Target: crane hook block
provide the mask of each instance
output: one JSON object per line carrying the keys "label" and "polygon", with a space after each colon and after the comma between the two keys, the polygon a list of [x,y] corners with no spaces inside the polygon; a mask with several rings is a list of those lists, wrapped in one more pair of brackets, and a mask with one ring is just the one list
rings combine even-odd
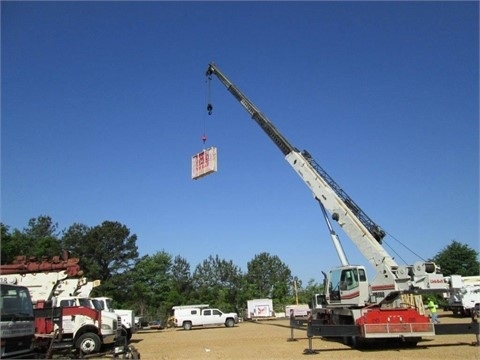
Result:
{"label": "crane hook block", "polygon": [[207,139],[206,135],[204,134],[203,133],[202,140],[204,144],[205,144],[205,143]]}
{"label": "crane hook block", "polygon": [[211,103],[210,102],[207,106],[208,115],[211,115],[213,111],[213,107]]}

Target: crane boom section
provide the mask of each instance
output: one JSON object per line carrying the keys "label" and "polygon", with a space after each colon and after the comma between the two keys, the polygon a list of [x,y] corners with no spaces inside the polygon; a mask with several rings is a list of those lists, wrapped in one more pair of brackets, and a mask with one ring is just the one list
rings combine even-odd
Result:
{"label": "crane boom section", "polygon": [[283,136],[275,127],[267,117],[263,115],[257,107],[218,69],[218,67],[211,62],[205,74],[210,77],[213,73],[222,82],[227,89],[240,103],[256,122],[265,132],[269,137],[277,146],[281,150],[284,155],[286,155],[295,150],[295,149]]}
{"label": "crane boom section", "polygon": [[206,72],[207,76],[215,75],[239,102],[282,152],[286,157],[286,159],[312,191],[314,195],[325,207],[352,240],[369,262],[376,267],[383,263],[383,266],[396,267],[397,265],[380,244],[386,233],[367,216],[330,176],[324,171],[306,151],[301,152],[291,144],[276,128],[273,124],[219,69],[214,63],[210,63]]}
{"label": "crane boom section", "polygon": [[398,266],[395,262],[359,219],[356,215],[337,194],[311,164],[309,160],[301,153],[297,152],[293,152],[286,156],[286,160],[293,168],[313,193],[316,199],[320,201],[326,209],[338,223],[368,261],[376,268],[381,265],[394,270]]}

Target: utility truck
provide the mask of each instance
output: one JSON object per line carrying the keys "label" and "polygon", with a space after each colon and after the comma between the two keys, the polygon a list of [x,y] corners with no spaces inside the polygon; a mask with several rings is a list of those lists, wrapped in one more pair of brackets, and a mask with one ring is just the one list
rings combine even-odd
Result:
{"label": "utility truck", "polygon": [[450,292],[446,309],[452,311],[455,316],[472,316],[475,311],[480,307],[480,276],[467,276],[463,277],[459,275],[453,275],[449,277],[451,286],[454,290]]}
{"label": "utility truck", "polygon": [[[289,142],[270,121],[220,70],[216,64],[210,63],[206,71],[207,82],[215,75],[279,149],[288,163],[312,193],[314,198],[319,204],[341,263],[339,267],[332,269],[325,278],[325,293],[317,298],[319,302],[312,310],[312,317],[308,322],[308,334],[326,337],[342,337],[352,344],[366,340],[396,342],[408,345],[414,345],[424,336],[451,333],[466,333],[479,334],[479,323],[466,324],[463,328],[460,324],[444,324],[434,325],[424,313],[423,304],[419,307],[417,300],[405,304],[406,295],[435,292],[441,293],[450,291],[450,286],[435,263],[427,261],[419,261],[412,265],[399,265],[387,252],[382,245],[386,232],[372,220],[313,158],[307,150],[300,151]],[[331,225],[330,218],[334,220],[356,246],[373,268],[376,274],[372,280],[368,280],[365,266],[349,264],[338,237]],[[208,104],[209,114],[213,105]]]}
{"label": "utility truck", "polygon": [[66,253],[62,258],[58,257],[37,261],[32,258],[28,259],[24,256],[18,256],[13,264],[0,265],[0,282],[24,286],[28,288],[33,304],[33,312],[35,317],[36,337],[36,343],[39,347],[62,348],[71,348],[81,354],[89,354],[99,352],[103,346],[114,346],[116,340],[120,338],[121,328],[119,317],[115,314],[105,310],[96,309],[92,301],[88,298],[92,289],[99,284],[99,281],[87,281],[79,267],[77,258],[69,258]]}
{"label": "utility truck", "polygon": [[113,306],[113,299],[108,297],[95,297],[91,299],[100,305],[102,309],[112,312],[119,316],[121,320],[122,331],[122,335],[126,337],[129,341],[133,335],[137,330],[135,324],[135,315],[133,310],[121,309],[115,309]]}
{"label": "utility truck", "polygon": [[223,325],[227,327],[232,327],[238,323],[238,315],[235,313],[224,313],[218,309],[214,308],[209,308],[208,304],[202,304],[200,305],[196,305],[176,306],[172,307],[174,314],[174,323],[176,327],[183,327],[184,330],[190,330],[194,327],[219,326]]}
{"label": "utility truck", "polygon": [[30,354],[32,354],[34,349],[35,329],[33,307],[28,288],[5,283],[0,283],[0,290],[1,294],[0,301],[0,333],[1,345],[0,358],[18,357],[21,356],[25,358]]}

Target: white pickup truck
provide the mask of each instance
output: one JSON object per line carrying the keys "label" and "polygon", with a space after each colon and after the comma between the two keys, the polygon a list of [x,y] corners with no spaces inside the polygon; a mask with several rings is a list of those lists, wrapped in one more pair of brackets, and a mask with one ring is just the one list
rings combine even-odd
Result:
{"label": "white pickup truck", "polygon": [[189,330],[193,327],[202,326],[215,326],[224,325],[227,327],[232,327],[238,323],[238,315],[235,313],[224,313],[218,309],[212,308],[208,308],[208,305],[189,305],[187,306],[176,306],[172,308],[174,311],[174,322],[176,327],[183,327],[184,330]]}

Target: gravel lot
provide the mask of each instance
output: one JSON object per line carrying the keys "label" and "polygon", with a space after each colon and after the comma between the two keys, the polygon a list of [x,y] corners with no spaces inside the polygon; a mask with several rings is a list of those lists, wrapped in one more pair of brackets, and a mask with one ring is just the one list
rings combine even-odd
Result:
{"label": "gravel lot", "polygon": [[[294,337],[297,341],[290,341],[291,333],[288,320],[271,320],[254,322],[241,322],[233,328],[217,327],[195,329],[188,331],[181,329],[149,330],[141,330],[132,337],[132,344],[140,353],[143,360],[156,359],[166,360],[183,359],[307,359],[379,359],[383,360],[400,359],[480,359],[480,347],[474,346],[475,335],[444,335],[431,338],[425,338],[413,349],[373,349],[363,350],[353,349],[335,341],[324,340],[316,337],[312,339],[312,348],[317,351],[316,354],[305,354],[304,351],[310,347],[304,330],[294,330]],[[464,322],[469,322],[470,319],[453,318],[447,313],[439,312],[441,321],[445,323]]]}

